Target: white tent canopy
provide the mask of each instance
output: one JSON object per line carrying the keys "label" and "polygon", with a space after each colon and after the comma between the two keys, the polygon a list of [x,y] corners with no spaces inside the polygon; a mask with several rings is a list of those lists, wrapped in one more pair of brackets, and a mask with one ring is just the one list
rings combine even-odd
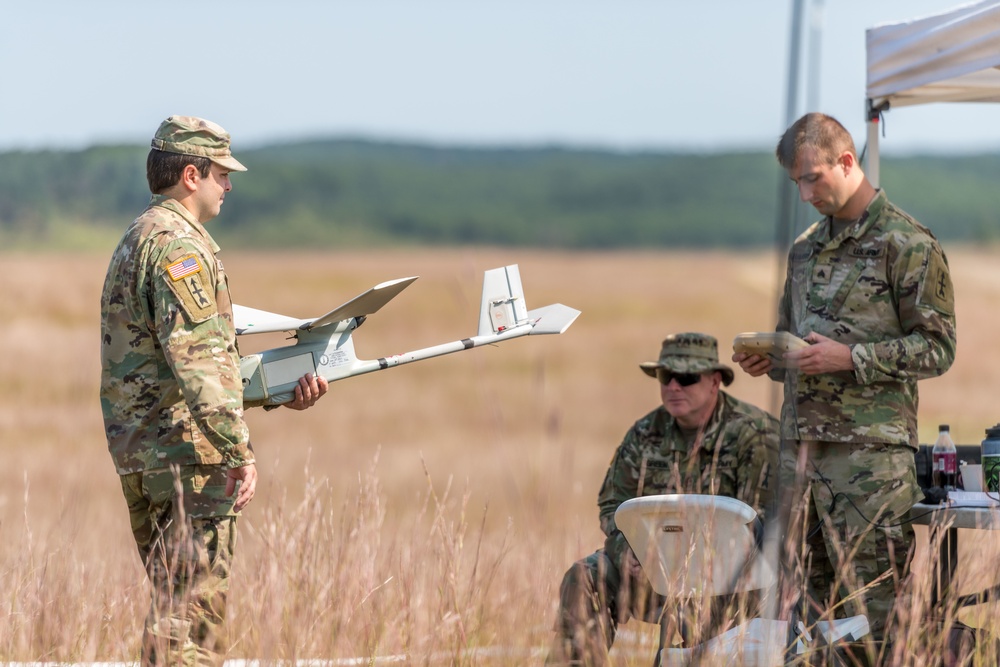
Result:
{"label": "white tent canopy", "polygon": [[961,6],[943,14],[870,28],[866,32],[867,70],[867,95],[869,103],[868,146],[868,175],[874,184],[878,185],[878,111],[888,108],[936,102],[1000,102],[1000,0],[987,0]]}

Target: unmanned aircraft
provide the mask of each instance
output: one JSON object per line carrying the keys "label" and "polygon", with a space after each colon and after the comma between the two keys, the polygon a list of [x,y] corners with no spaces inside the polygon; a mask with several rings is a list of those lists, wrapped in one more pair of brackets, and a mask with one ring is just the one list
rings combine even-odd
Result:
{"label": "unmanned aircraft", "polygon": [[319,318],[300,319],[237,305],[232,306],[237,335],[291,331],[297,341],[293,344],[241,357],[241,371],[245,407],[275,405],[291,402],[299,378],[310,372],[331,382],[408,363],[528,335],[562,334],[575,320],[581,312],[559,303],[528,311],[525,303],[518,266],[513,265],[485,271],[478,332],[476,336],[374,360],[357,359],[351,335],[367,316],[376,312],[416,280],[417,276],[383,282]]}

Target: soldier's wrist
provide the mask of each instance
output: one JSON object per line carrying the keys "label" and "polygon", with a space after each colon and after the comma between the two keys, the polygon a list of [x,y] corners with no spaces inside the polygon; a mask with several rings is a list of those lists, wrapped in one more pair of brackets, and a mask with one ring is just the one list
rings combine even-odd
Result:
{"label": "soldier's wrist", "polygon": [[244,467],[255,463],[255,460],[253,456],[242,456],[240,457],[230,457],[225,462],[226,468],[232,469]]}

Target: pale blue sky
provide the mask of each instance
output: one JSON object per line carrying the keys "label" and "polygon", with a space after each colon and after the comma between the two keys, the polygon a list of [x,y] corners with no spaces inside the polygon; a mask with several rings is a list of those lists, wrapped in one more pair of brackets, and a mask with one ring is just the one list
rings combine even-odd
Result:
{"label": "pale blue sky", "polygon": [[[0,149],[81,147],[98,143],[145,143],[159,122],[170,113],[200,115],[216,121],[231,131],[236,149],[292,138],[347,135],[453,144],[557,144],[632,149],[770,149],[784,127],[791,0],[211,0],[156,3],[145,0],[10,0],[0,21]],[[864,141],[865,28],[939,12],[967,3],[962,0],[824,0],[817,108],[840,118],[860,143]],[[887,117],[883,152],[1000,150],[1000,108],[991,105],[938,105],[894,110]]]}

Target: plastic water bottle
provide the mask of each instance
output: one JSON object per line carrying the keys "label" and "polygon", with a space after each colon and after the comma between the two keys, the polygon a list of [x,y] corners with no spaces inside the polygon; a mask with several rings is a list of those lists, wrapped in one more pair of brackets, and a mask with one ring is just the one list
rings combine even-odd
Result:
{"label": "plastic water bottle", "polygon": [[1000,492],[1000,423],[986,430],[986,436],[981,445],[981,459],[985,491],[995,493]]}
{"label": "plastic water bottle", "polygon": [[947,491],[955,490],[957,479],[957,451],[954,443],[951,438],[949,425],[939,425],[939,435],[932,449],[933,485],[941,487]]}

